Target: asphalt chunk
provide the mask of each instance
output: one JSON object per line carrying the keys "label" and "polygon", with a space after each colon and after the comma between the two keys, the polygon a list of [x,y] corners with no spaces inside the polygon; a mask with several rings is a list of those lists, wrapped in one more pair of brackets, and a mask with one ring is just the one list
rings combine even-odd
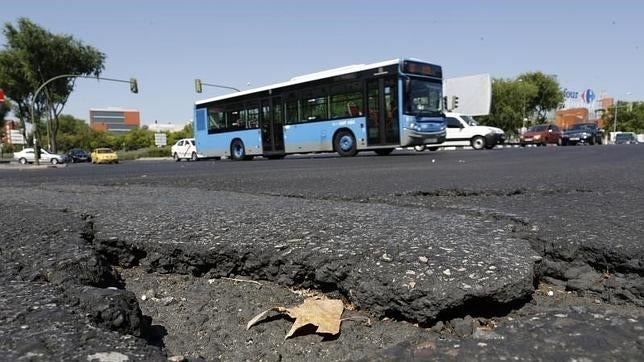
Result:
{"label": "asphalt chunk", "polygon": [[459,215],[409,207],[336,201],[309,200],[190,189],[130,187],[124,188],[106,188],[89,186],[75,189],[73,193],[63,190],[41,190],[34,193],[58,208],[68,208],[93,215],[95,244],[118,241],[145,252],[140,262],[149,271],[203,275],[211,277],[241,275],[254,279],[271,280],[287,286],[339,291],[348,301],[376,315],[432,324],[442,313],[455,314],[467,306],[486,305],[488,310],[527,300],[534,290],[535,276],[541,258],[526,241],[514,237],[504,223],[470,215]]}

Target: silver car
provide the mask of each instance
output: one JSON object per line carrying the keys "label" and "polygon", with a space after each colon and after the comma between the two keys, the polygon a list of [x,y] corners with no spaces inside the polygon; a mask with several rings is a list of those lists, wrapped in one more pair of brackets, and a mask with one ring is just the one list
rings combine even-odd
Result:
{"label": "silver car", "polygon": [[[13,153],[13,158],[21,164],[31,163],[35,161],[35,154],[33,148],[26,148],[21,151]],[[64,163],[66,159],[64,155],[50,153],[43,149],[40,149],[40,160],[44,163],[48,163],[55,164]]]}

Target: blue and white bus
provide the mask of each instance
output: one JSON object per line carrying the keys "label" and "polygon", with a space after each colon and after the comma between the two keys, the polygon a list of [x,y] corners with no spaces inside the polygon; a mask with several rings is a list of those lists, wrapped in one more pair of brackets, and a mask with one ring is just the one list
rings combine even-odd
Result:
{"label": "blue and white bus", "polygon": [[195,104],[195,137],[198,151],[206,157],[228,157],[233,160],[249,160],[256,156],[279,159],[289,154],[327,152],[336,152],[341,156],[354,156],[360,151],[373,151],[380,155],[389,155],[395,148],[444,142],[446,134],[445,120],[442,111],[442,70],[440,66],[415,60],[398,59],[367,65],[354,65],[293,78],[289,81],[199,101]]}

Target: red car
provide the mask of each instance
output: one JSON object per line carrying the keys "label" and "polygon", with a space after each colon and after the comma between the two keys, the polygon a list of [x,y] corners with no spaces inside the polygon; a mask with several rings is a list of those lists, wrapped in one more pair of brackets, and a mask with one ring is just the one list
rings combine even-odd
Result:
{"label": "red car", "polygon": [[562,133],[561,129],[557,126],[552,124],[539,124],[531,127],[524,133],[520,137],[520,145],[525,146],[528,144],[533,144],[545,146],[550,143],[561,145],[561,141]]}

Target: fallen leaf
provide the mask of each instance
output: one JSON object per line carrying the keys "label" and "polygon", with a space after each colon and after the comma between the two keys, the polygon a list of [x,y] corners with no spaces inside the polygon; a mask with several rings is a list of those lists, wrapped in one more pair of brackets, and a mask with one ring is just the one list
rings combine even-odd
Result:
{"label": "fallen leaf", "polygon": [[278,307],[271,308],[260,313],[248,322],[247,326],[247,330],[266,316],[271,311],[275,311],[281,314],[285,314],[296,320],[284,339],[289,338],[301,328],[310,324],[316,326],[316,333],[336,335],[340,332],[341,316],[344,310],[344,306],[341,300],[314,298],[307,298],[301,305],[290,308]]}

